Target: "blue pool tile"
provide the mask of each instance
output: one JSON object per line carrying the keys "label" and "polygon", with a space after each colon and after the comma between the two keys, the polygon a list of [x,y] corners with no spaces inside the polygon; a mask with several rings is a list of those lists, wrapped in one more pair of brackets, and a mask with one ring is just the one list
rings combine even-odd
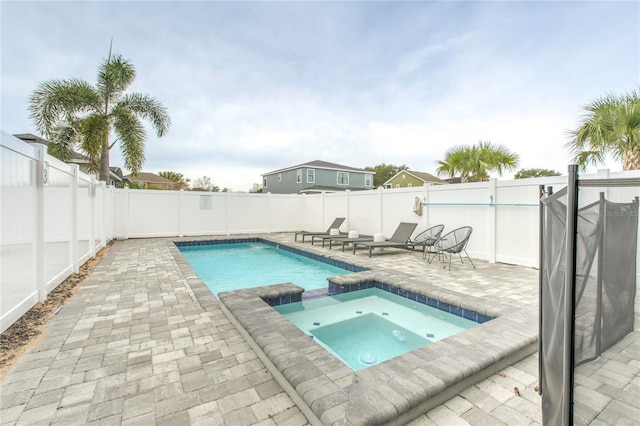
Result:
{"label": "blue pool tile", "polygon": [[407,298],[408,296],[408,294],[406,290],[402,289],[398,289],[398,293],[397,294],[402,297]]}
{"label": "blue pool tile", "polygon": [[422,304],[427,304],[427,298],[425,296],[418,294],[416,300],[418,302]]}
{"label": "blue pool tile", "polygon": [[479,322],[476,320],[478,319],[478,315],[476,312],[469,310],[465,310],[467,309],[463,310],[463,314],[462,316],[467,319],[475,322]]}
{"label": "blue pool tile", "polygon": [[357,311],[354,313],[358,314],[362,314],[362,311]]}
{"label": "blue pool tile", "polygon": [[482,314],[478,314],[478,318],[477,322],[481,324],[489,321],[493,319],[493,318]]}
{"label": "blue pool tile", "polygon": [[442,310],[446,312],[450,312],[451,310],[451,305],[447,303],[440,301],[438,303],[438,309]]}
{"label": "blue pool tile", "polygon": [[454,315],[461,317],[462,317],[462,308],[455,306],[450,306],[450,308],[449,312]]}
{"label": "blue pool tile", "polygon": [[314,322],[313,324],[314,326],[318,326],[322,323],[318,322]]}
{"label": "blue pool tile", "polygon": [[434,334],[428,333],[426,335],[427,338],[433,338],[435,337]]}
{"label": "blue pool tile", "polygon": [[382,312],[383,317],[384,316],[388,316],[389,315],[388,312]]}
{"label": "blue pool tile", "polygon": [[437,299],[428,298],[428,305],[435,308],[438,308],[438,304],[439,304]]}

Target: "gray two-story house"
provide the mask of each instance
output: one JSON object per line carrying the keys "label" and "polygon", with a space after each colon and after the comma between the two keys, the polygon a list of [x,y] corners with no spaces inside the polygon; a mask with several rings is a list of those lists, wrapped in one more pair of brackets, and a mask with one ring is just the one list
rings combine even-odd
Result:
{"label": "gray two-story house", "polygon": [[318,193],[324,191],[365,190],[373,189],[373,178],[374,172],[347,166],[318,160],[277,170],[263,174],[263,191],[274,193]]}

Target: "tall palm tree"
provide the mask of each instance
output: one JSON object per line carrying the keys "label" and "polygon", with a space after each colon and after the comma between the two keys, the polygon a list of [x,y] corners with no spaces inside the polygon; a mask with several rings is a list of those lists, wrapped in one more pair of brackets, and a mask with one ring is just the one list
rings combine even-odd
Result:
{"label": "tall palm tree", "polygon": [[481,141],[476,145],[462,145],[454,146],[445,153],[445,159],[437,162],[440,166],[435,170],[439,176],[448,176],[453,177],[459,173],[462,183],[467,183],[471,177],[477,180],[488,180],[490,172],[496,172],[500,175],[506,170],[512,170],[517,167],[519,160],[519,155],[511,152],[504,146],[493,144],[488,141]]}
{"label": "tall palm tree", "polygon": [[[69,161],[76,145],[89,157],[91,171],[99,171],[100,180],[108,182],[109,172],[109,152],[119,141],[125,167],[133,173],[139,172],[145,160],[144,149],[147,134],[140,119],[147,119],[156,131],[158,137],[162,137],[167,132],[170,125],[170,118],[165,107],[156,99],[146,94],[136,93],[124,94],[134,80],[136,74],[133,64],[118,54],[112,54],[110,49],[108,57],[98,68],[97,84],[94,86],[80,79],[52,80],[41,83],[31,96],[29,108],[30,116],[39,132],[50,140],[49,152],[64,161]],[[117,139],[110,143],[110,136],[113,131]]]}
{"label": "tall palm tree", "polygon": [[596,165],[604,162],[607,154],[611,154],[615,159],[622,162],[623,170],[635,170],[640,169],[640,99],[636,90],[621,96],[606,95],[592,102],[585,107],[586,113],[577,129],[570,132],[572,137],[567,146],[574,155],[576,163],[584,167],[591,164]]}

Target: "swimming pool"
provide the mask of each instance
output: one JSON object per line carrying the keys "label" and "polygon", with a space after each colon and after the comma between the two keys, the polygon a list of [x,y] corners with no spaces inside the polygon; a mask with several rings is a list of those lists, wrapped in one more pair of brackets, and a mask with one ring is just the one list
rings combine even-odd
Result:
{"label": "swimming pool", "polygon": [[231,242],[222,244],[200,245],[178,245],[179,250],[211,291],[216,295],[222,292],[288,282],[292,282],[308,290],[327,288],[327,277],[351,273],[349,270],[302,256],[259,241],[249,241],[245,242]]}
{"label": "swimming pool", "polygon": [[273,307],[300,329],[311,336],[332,353],[356,371],[371,366],[448,337],[477,325],[478,323],[377,288],[372,288]]}

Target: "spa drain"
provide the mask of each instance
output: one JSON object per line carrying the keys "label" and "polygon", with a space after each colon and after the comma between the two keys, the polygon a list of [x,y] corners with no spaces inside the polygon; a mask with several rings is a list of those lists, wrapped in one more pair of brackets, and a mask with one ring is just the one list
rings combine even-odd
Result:
{"label": "spa drain", "polygon": [[367,353],[360,356],[360,361],[365,364],[369,364],[367,365],[373,364],[377,362],[377,359],[373,354]]}

